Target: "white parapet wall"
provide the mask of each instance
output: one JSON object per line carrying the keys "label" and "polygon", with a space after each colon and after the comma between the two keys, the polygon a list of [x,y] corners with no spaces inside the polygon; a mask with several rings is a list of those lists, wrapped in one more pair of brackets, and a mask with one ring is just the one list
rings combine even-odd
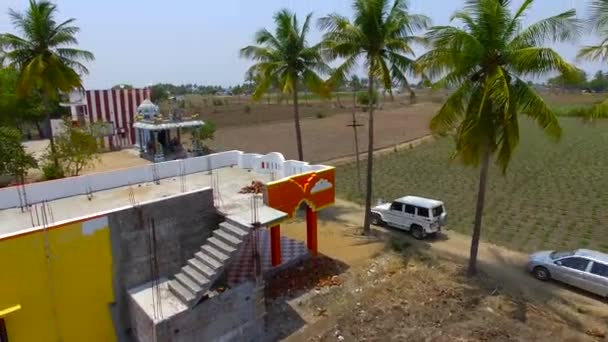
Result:
{"label": "white parapet wall", "polygon": [[[232,150],[198,157],[159,163],[111,171],[42,182],[28,184],[24,186],[27,199],[27,204],[31,204],[95,192],[125,186],[148,182],[152,182],[157,178],[161,179],[175,177],[227,167],[239,167],[245,169],[251,169],[258,173],[266,173],[273,174],[275,179],[287,177],[306,172],[321,170],[327,167],[323,165],[310,165],[306,162],[286,160],[281,153],[273,152],[265,155]],[[23,206],[18,187],[14,186],[0,189],[0,210]]]}

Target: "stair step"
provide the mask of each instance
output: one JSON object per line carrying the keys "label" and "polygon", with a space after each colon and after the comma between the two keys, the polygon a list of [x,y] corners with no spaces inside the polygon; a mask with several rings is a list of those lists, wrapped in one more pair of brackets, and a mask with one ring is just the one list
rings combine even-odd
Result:
{"label": "stair step", "polygon": [[210,237],[207,241],[210,245],[219,251],[229,256],[233,254],[236,250],[235,248],[225,243],[219,239],[215,237]]}
{"label": "stair step", "polygon": [[245,237],[249,234],[249,231],[243,229],[226,222],[223,222],[219,224],[219,225],[222,230],[231,235],[242,240]]}
{"label": "stair step", "polygon": [[[210,267],[197,257],[188,260],[188,263],[193,269],[204,277],[205,277],[207,281],[217,273],[217,270],[215,270]],[[198,253],[202,254],[201,252]]]}
{"label": "stair step", "polygon": [[[192,279],[199,285],[202,287],[206,285],[210,280],[205,276],[205,273],[199,270],[199,265],[195,266],[189,264],[181,268],[182,272],[189,276]],[[196,259],[190,259],[201,265],[200,267],[204,267],[212,273],[214,272]]]}
{"label": "stair step", "polygon": [[242,240],[220,229],[216,229],[214,232],[214,236],[218,238],[218,239],[231,246],[237,248],[242,242]]}
{"label": "stair step", "polygon": [[196,282],[187,275],[183,273],[179,272],[181,273],[176,274],[175,277],[179,282],[189,290],[195,294],[201,291],[203,289]]}
{"label": "stair step", "polygon": [[217,271],[222,267],[222,263],[221,263],[206,253],[202,251],[195,253],[195,258],[210,268],[215,271]]}
{"label": "stair step", "polygon": [[188,303],[194,300],[195,299],[195,295],[189,290],[176,280],[171,280],[168,285],[170,290],[172,291],[172,293],[184,302]]}
{"label": "stair step", "polygon": [[202,251],[216,259],[222,263],[222,264],[226,262],[229,258],[229,256],[210,245],[207,244],[201,247]]}

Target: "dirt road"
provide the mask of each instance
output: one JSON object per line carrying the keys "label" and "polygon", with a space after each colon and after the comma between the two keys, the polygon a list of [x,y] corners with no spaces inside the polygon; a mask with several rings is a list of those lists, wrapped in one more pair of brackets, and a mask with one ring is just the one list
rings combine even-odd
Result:
{"label": "dirt road", "polygon": [[[486,243],[481,243],[479,254],[480,275],[478,279],[489,284],[491,293],[503,294],[526,303],[528,309],[518,313],[518,319],[525,321],[534,317],[531,311],[537,309],[566,326],[572,327],[579,332],[596,331],[604,331],[608,323],[608,306],[597,297],[560,284],[539,282],[525,271],[526,255]],[[338,200],[335,207],[327,209],[320,213],[319,238],[320,253],[344,262],[354,268],[361,267],[378,256],[385,254],[387,245],[375,238],[361,238],[358,234],[363,214],[362,208],[354,203]],[[384,236],[385,239],[403,241],[418,251],[439,257],[443,260],[458,265],[464,270],[468,257],[470,242],[469,237],[449,231],[442,237],[434,240],[418,241],[411,239],[408,234],[401,231],[375,227],[375,235]],[[295,222],[285,225],[281,232],[286,235],[304,240],[305,223],[297,219]]]}

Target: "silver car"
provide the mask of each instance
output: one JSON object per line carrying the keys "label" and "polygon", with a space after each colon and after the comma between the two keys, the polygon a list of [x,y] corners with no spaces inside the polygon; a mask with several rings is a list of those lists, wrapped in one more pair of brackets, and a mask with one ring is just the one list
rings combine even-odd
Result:
{"label": "silver car", "polygon": [[550,279],[554,279],[573,286],[593,293],[608,299],[608,254],[585,249],[579,249],[572,251],[541,251],[530,255],[527,268],[537,279],[545,281]]}

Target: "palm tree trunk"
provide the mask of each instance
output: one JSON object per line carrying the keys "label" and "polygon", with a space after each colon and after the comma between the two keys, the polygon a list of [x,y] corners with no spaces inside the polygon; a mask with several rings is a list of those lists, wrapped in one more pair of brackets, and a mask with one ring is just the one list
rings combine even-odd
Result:
{"label": "palm tree trunk", "polygon": [[301,132],[300,121],[298,101],[298,96],[297,83],[298,82],[294,81],[293,88],[293,100],[294,112],[294,116],[296,135],[298,154],[298,160],[302,161],[304,160],[303,153],[302,139]]}
{"label": "palm tree trunk", "polygon": [[47,110],[47,114],[45,119],[45,123],[50,145],[51,151],[51,155],[53,162],[55,168],[57,169],[59,166],[53,134],[52,130],[51,119],[51,109],[49,96],[45,91],[43,94],[43,98],[45,109]]}
{"label": "palm tree trunk", "polygon": [[375,104],[373,97],[373,81],[372,66],[370,65],[370,70],[369,74],[368,87],[369,102],[368,106],[369,112],[368,135],[367,167],[366,186],[366,200],[364,221],[363,230],[363,235],[369,235],[371,231],[370,226],[372,194],[373,156],[374,145],[373,143],[374,137],[374,116],[373,118]]}
{"label": "palm tree trunk", "polygon": [[468,271],[469,276],[475,275],[477,272],[477,262],[479,243],[481,232],[481,228],[483,212],[485,202],[486,184],[489,166],[490,153],[489,149],[486,145],[483,151],[478,193],[477,200],[475,218],[472,239],[471,243],[469,264]]}
{"label": "palm tree trunk", "polygon": [[410,103],[414,103],[416,99],[416,95],[412,88],[411,87],[408,81],[407,80],[404,82],[404,86],[406,89],[410,94]]}

